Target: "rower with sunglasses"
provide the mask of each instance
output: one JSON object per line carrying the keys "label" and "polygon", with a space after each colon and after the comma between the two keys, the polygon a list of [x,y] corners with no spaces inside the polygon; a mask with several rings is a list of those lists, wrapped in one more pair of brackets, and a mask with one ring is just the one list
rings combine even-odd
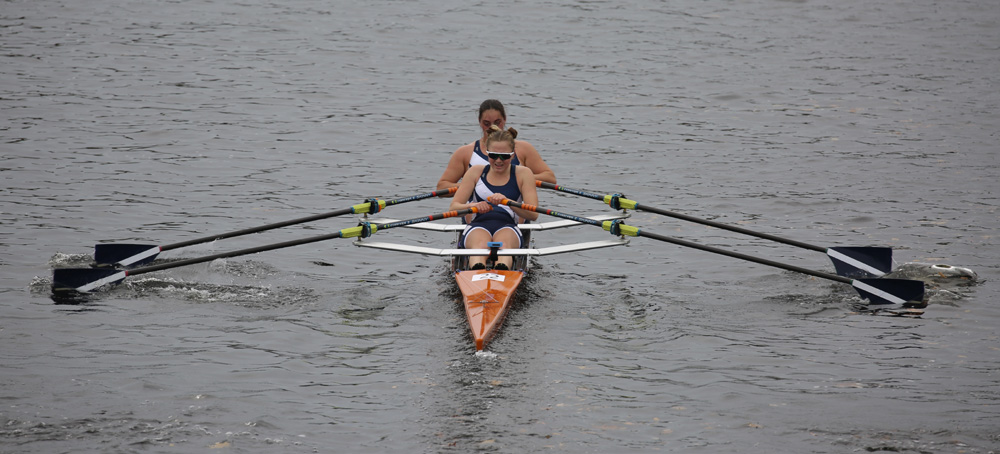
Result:
{"label": "rower with sunglasses", "polygon": [[[500,204],[504,198],[533,205],[538,203],[534,173],[526,167],[517,165],[512,162],[515,152],[517,131],[512,128],[504,130],[494,126],[485,143],[488,165],[473,165],[465,174],[450,204],[451,211],[476,207],[478,212],[467,225],[459,241],[459,246],[471,249],[486,249],[489,242],[502,242],[501,249],[521,248],[522,236],[517,226],[518,217],[529,220],[537,219],[538,213]],[[485,269],[486,256],[469,257],[470,269]],[[508,269],[512,266],[512,256],[500,256],[494,268],[499,270]]]}

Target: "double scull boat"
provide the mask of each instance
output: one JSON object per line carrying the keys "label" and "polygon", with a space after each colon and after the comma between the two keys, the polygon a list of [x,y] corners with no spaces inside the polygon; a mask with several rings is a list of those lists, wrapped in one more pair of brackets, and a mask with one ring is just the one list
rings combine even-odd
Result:
{"label": "double scull boat", "polygon": [[[872,313],[919,316],[924,306],[924,285],[921,281],[880,277],[891,268],[891,249],[875,247],[826,248],[675,213],[641,204],[618,194],[603,195],[554,185],[539,184],[546,188],[602,200],[612,208],[623,212],[611,215],[582,217],[504,199],[503,204],[560,218],[559,221],[519,225],[526,248],[504,249],[497,243],[489,244],[487,249],[437,248],[366,240],[374,233],[397,227],[402,227],[458,234],[465,228],[464,224],[435,222],[449,218],[456,218],[477,212],[475,207],[399,221],[390,219],[369,220],[367,216],[379,213],[384,207],[416,200],[454,195],[454,189],[441,190],[392,200],[368,199],[363,203],[332,212],[164,245],[142,244],[100,244],[95,249],[95,266],[90,268],[59,268],[53,270],[52,291],[56,300],[114,285],[131,276],[195,264],[339,238],[356,238],[356,246],[417,254],[451,257],[452,273],[463,296],[462,300],[477,350],[482,350],[497,331],[508,311],[513,297],[529,269],[530,257],[549,255],[626,245],[629,237],[640,237],[748,261],[851,285],[861,297],[869,301]],[[661,235],[623,223],[628,216],[626,209],[642,210],[709,225],[817,251],[825,251],[835,264],[836,275]],[[159,252],[190,245],[234,237],[345,214],[359,214],[365,216],[357,226],[322,235],[192,258],[152,263]],[[540,248],[533,248],[532,235],[534,231],[562,228],[582,224],[593,225],[611,233],[612,239],[608,239]],[[486,269],[468,270],[468,256],[488,256]],[[499,256],[513,256],[511,270],[497,270],[492,267]]]}

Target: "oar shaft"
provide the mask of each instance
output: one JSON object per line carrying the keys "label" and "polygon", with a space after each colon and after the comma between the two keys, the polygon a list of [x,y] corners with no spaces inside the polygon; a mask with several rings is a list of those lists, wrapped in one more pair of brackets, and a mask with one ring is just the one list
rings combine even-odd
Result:
{"label": "oar shaft", "polygon": [[[645,211],[731,231],[816,251],[827,252],[826,248],[769,234],[758,232],[743,228],[666,210],[660,208],[648,206],[626,198],[620,198],[618,201],[623,208]],[[603,201],[608,204],[614,195],[604,195],[577,189],[569,188],[538,180],[537,185],[542,188],[555,190]]]}
{"label": "oar shaft", "polygon": [[740,253],[717,248],[662,235],[645,231],[641,229],[637,231],[638,236],[650,238],[674,244],[701,250],[744,260],[792,271],[810,275],[825,279],[851,284],[853,280],[837,275],[813,270]]}
{"label": "oar shaft", "polygon": [[[160,251],[164,251],[229,238],[251,234],[298,224],[306,223],[347,214],[356,214],[369,213],[371,208],[371,202],[355,205],[351,207],[325,213],[269,224],[262,226],[249,228],[226,233],[193,239],[167,245],[160,247]],[[434,197],[451,196],[458,188],[448,188],[427,193],[410,196],[387,201],[374,201],[384,207]]]}
{"label": "oar shaft", "polygon": [[[850,284],[852,280],[844,277],[786,264],[745,254],[729,251],[688,241],[678,239],[645,231],[622,223],[619,227],[621,234],[625,235],[646,237],[666,242],[740,259],[802,273],[822,278]],[[602,227],[606,230],[610,230],[611,222],[607,221],[603,222],[558,212],[528,204],[520,203],[506,199],[501,202],[506,205],[524,209],[530,211],[541,213],[572,220],[579,222]]]}
{"label": "oar shaft", "polygon": [[[223,258],[227,258],[246,255],[295,246],[338,238],[347,238],[363,236],[364,225],[343,229],[335,233],[317,236],[226,252],[200,257],[179,260],[128,270],[127,275],[131,276],[156,271],[201,263]],[[374,226],[369,225],[370,233],[395,227],[465,215],[477,212],[476,208],[463,209],[465,210],[451,211],[433,215]]]}
{"label": "oar shaft", "polygon": [[221,234],[203,237],[166,245],[160,247],[160,251],[165,251],[218,240],[251,234],[284,227],[353,213],[353,207],[331,212],[280,222],[257,227],[249,228]]}
{"label": "oar shaft", "polygon": [[827,248],[822,247],[769,234],[754,231],[740,227],[703,219],[637,203],[634,209],[654,213],[718,228],[757,237],[798,247],[826,253]]}
{"label": "oar shaft", "polygon": [[582,196],[598,200],[604,201],[605,195],[600,194],[578,189],[570,188],[555,184],[538,180],[536,180],[536,186],[547,189],[550,189]]}
{"label": "oar shaft", "polygon": [[582,223],[598,226],[602,226],[604,224],[600,221],[563,213],[548,209],[538,207],[534,205],[514,201],[507,199],[505,199],[500,203],[513,207],[542,214],[545,214]]}
{"label": "oar shaft", "polygon": [[451,187],[453,188],[440,189],[432,192],[394,199],[392,200],[386,201],[385,205],[390,206],[404,203],[419,200],[421,200],[433,197],[442,197],[454,195],[457,191],[457,187]]}
{"label": "oar shaft", "polygon": [[720,249],[644,231],[630,227],[620,227],[623,232],[688,247],[800,273],[851,285],[862,297],[869,300],[870,304],[880,305],[885,304],[907,304],[912,301],[920,304],[924,297],[924,286],[921,281],[900,279],[851,279],[843,276],[821,272],[748,255]]}
{"label": "oar shaft", "polygon": [[129,276],[147,273],[162,270],[211,261],[218,259],[246,255],[305,244],[343,237],[346,229],[335,233],[279,243],[270,244],[261,246],[214,254],[212,255],[167,262],[155,265],[132,269],[126,271]]}
{"label": "oar shaft", "polygon": [[378,224],[378,229],[382,230],[390,228],[403,226],[443,219],[447,218],[463,216],[467,214],[478,213],[478,208],[474,207],[471,207],[466,209],[446,212],[434,215],[411,219],[382,224]]}

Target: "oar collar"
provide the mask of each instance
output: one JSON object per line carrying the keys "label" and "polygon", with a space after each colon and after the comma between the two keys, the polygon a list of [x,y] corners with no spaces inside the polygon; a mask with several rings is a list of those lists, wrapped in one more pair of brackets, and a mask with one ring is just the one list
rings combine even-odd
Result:
{"label": "oar collar", "polygon": [[625,197],[623,194],[616,193],[608,196],[607,202],[610,207],[615,210],[619,210],[624,209],[620,204],[621,199]]}

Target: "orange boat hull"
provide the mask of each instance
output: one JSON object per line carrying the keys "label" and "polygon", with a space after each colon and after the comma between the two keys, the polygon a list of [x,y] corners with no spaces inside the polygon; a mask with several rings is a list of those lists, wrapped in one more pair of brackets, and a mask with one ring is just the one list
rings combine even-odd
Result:
{"label": "orange boat hull", "polygon": [[523,272],[519,271],[497,270],[470,270],[456,272],[456,279],[463,297],[463,302],[469,323],[476,345],[477,352],[483,350],[487,342],[493,337],[503,321],[509,308],[511,300],[523,277]]}

